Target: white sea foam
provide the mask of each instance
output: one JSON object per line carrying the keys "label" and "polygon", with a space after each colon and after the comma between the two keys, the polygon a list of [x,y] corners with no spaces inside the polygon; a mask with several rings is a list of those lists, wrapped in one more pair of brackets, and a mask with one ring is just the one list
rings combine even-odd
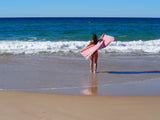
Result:
{"label": "white sea foam", "polygon": [[139,41],[121,42],[119,41],[116,43],[112,42],[106,49],[105,47],[105,52],[109,52],[122,53],[130,53],[145,54],[159,54],[160,52],[160,39],[156,40],[152,40],[146,41],[139,40]]}
{"label": "white sea foam", "polygon": [[6,53],[15,54],[30,54],[47,53],[61,53],[59,52],[64,53],[75,52],[79,52],[79,50],[83,48],[88,42],[70,41],[72,42],[57,42],[45,41],[47,42],[43,41],[35,41],[37,42],[29,41],[0,41],[0,53],[2,54]]}
{"label": "white sea foam", "polygon": [[[88,43],[88,41],[59,41],[55,42],[49,41],[0,41],[0,54],[7,54],[5,53],[14,54],[32,54],[47,53],[64,54],[68,54],[79,53]],[[108,53],[116,53],[123,54],[127,53],[146,54],[159,54],[160,52],[160,39],[156,40],[142,41],[143,40],[135,41],[123,42],[119,41],[116,43],[117,42],[112,42],[109,46],[99,51],[99,52],[103,54]]]}

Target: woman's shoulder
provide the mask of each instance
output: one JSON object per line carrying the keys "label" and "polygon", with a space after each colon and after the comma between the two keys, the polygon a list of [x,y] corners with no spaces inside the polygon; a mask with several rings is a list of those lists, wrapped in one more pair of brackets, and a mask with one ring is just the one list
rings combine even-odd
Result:
{"label": "woman's shoulder", "polygon": [[90,44],[94,44],[94,43],[93,39],[91,42],[90,40]]}
{"label": "woman's shoulder", "polygon": [[94,41],[93,40],[89,42],[90,45],[94,44]]}
{"label": "woman's shoulder", "polygon": [[92,42],[91,40],[87,46],[89,46],[94,44],[94,43],[93,39]]}

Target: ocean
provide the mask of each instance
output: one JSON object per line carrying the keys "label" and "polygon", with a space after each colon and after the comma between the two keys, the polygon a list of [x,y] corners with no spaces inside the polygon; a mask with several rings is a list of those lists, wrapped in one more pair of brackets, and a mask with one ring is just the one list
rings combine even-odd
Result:
{"label": "ocean", "polygon": [[0,18],[0,55],[10,55],[28,54],[32,55],[39,54],[67,55],[75,55],[80,56],[80,52],[88,43],[92,38],[93,33],[97,34],[98,38],[104,33],[108,35],[114,36],[118,42],[113,42],[106,48],[99,51],[102,54],[135,54],[137,55],[160,54],[160,18],[102,18],[90,17],[92,18],[79,17],[75,18],[69,17],[70,18],[65,17],[57,18],[53,17],[49,18],[45,18]]}
{"label": "ocean", "polygon": [[[0,90],[14,90],[38,92],[46,92],[68,94],[75,94],[86,95],[86,93],[90,95],[136,95],[160,95],[159,90],[160,92],[160,70],[160,30],[160,18],[0,18]],[[93,33],[97,34],[98,38],[104,33],[113,36],[117,39],[117,42],[112,42],[110,45],[103,49],[99,50],[98,69],[97,74],[90,74],[89,60],[84,59],[80,52],[89,42],[92,38]]]}

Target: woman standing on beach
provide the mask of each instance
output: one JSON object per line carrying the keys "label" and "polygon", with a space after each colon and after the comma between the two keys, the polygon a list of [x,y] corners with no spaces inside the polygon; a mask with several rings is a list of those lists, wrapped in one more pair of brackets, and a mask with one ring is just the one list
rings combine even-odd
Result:
{"label": "woman standing on beach", "polygon": [[[98,55],[98,51],[95,51],[90,57],[90,71],[93,72],[93,61],[94,63],[94,71],[96,74],[97,70],[97,65]],[[92,36],[92,41],[90,41],[88,45],[87,46],[87,47],[94,44],[97,44],[98,41],[97,36],[98,35],[94,34]]]}

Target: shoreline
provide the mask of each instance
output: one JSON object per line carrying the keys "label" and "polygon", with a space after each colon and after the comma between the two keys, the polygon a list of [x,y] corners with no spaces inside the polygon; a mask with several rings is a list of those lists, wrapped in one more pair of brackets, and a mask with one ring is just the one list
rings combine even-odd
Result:
{"label": "shoreline", "polygon": [[96,75],[90,74],[89,69],[89,60],[85,60],[83,57],[65,56],[43,55],[22,55],[18,56],[0,56],[0,90],[18,90],[23,91],[51,93],[81,95],[102,95],[125,96],[141,96],[146,95],[144,96],[160,95],[157,91],[160,91],[160,60],[160,56],[103,56],[99,55],[98,66],[98,72]]}

